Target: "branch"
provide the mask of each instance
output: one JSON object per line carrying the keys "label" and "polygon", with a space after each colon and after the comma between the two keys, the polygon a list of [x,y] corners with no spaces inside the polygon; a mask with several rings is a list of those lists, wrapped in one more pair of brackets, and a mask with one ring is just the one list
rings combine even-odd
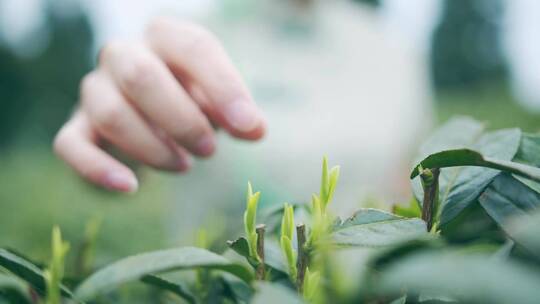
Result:
{"label": "branch", "polygon": [[264,244],[265,225],[261,224],[257,225],[256,229],[257,239],[257,254],[259,258],[259,265],[257,266],[256,273],[256,278],[259,280],[264,280],[265,276],[265,269]]}
{"label": "branch", "polygon": [[422,218],[427,224],[427,230],[431,232],[434,222],[434,218],[437,215],[439,183],[440,168],[434,168],[432,169],[423,169],[420,175],[424,194],[422,208]]}
{"label": "branch", "polygon": [[305,225],[302,223],[296,226],[297,236],[298,257],[297,262],[297,267],[298,271],[297,276],[297,283],[296,281],[298,291],[301,293],[303,292],[303,287],[304,279],[308,262],[308,253],[306,250],[306,238]]}

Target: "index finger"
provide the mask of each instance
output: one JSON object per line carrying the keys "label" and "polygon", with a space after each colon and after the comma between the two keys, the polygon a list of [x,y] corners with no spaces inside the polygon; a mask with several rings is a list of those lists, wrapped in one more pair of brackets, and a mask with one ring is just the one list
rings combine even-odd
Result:
{"label": "index finger", "polygon": [[193,24],[181,23],[162,18],[154,22],[149,28],[147,35],[148,42],[154,51],[169,67],[178,76],[185,81],[193,83],[196,88],[201,90],[208,104],[204,104],[200,98],[194,97],[210,118],[213,121],[224,128],[232,135],[240,138],[253,140],[261,138],[265,132],[265,121],[260,111],[255,104],[245,84],[222,47],[215,37],[207,31]]}

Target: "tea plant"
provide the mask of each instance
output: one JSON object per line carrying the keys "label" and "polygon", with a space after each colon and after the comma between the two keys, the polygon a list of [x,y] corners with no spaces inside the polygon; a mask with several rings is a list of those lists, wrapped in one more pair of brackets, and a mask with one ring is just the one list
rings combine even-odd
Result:
{"label": "tea plant", "polygon": [[[392,206],[392,212],[369,208],[360,209],[348,219],[341,219],[331,214],[330,207],[338,182],[340,167],[329,168],[327,158],[323,160],[321,186],[318,193],[312,195],[310,204],[286,203],[277,208],[258,211],[260,194],[248,184],[245,213],[243,217],[244,235],[228,243],[230,249],[220,255],[202,248],[183,247],[145,253],[125,258],[87,275],[91,268],[90,258],[96,231],[95,224],[89,231],[78,277],[68,278],[64,276],[64,259],[69,247],[62,239],[58,228],[53,229],[51,262],[43,266],[12,250],[0,249],[0,303],[119,303],[118,288],[129,282],[139,281],[168,296],[164,298],[155,297],[151,302],[223,303],[538,303],[540,296],[540,213],[540,135],[523,133],[518,128],[486,132],[482,124],[467,118],[456,118],[444,125],[423,145],[411,175],[414,196],[410,203]],[[201,233],[201,246],[206,243]]]}

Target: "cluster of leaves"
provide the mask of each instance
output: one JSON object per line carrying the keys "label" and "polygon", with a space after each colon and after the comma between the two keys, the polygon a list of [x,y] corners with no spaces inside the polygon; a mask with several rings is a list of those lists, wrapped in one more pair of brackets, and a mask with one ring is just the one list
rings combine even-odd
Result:
{"label": "cluster of leaves", "polygon": [[[523,133],[517,129],[485,132],[481,124],[468,118],[457,118],[444,125],[424,144],[411,176],[415,196],[409,206],[395,205],[392,213],[376,209],[361,209],[345,221],[332,215],[329,209],[339,176],[339,167],[330,168],[324,158],[320,192],[312,196],[311,204],[286,204],[282,207],[257,212],[260,195],[248,185],[244,218],[245,236],[228,242],[230,249],[220,255],[202,248],[184,247],[140,254],[123,259],[96,271],[86,278],[87,268],[79,278],[64,278],[63,262],[68,247],[62,240],[58,229],[53,230],[52,261],[44,267],[11,250],[0,249],[0,303],[115,303],[115,290],[128,282],[139,281],[172,296],[168,300],[191,303],[516,303],[537,303],[540,295],[540,239],[535,235],[540,228],[540,168],[540,135]],[[91,228],[92,234],[86,248],[90,248],[96,230]],[[92,256],[87,252],[82,257]]]}

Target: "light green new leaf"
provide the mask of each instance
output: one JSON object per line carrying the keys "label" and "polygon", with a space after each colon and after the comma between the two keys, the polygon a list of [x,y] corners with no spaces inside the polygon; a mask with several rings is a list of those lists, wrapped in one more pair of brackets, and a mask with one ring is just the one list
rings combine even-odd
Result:
{"label": "light green new leaf", "polygon": [[396,244],[404,241],[421,237],[427,235],[427,230],[425,222],[417,218],[404,218],[382,211],[374,209],[361,209],[352,217],[346,220],[340,225],[334,226],[334,231],[331,235],[334,243],[338,245],[350,246],[373,247],[386,246]]}
{"label": "light green new leaf", "polygon": [[[521,136],[520,129],[509,129],[486,133],[482,135],[482,128],[480,124],[465,119],[465,123],[452,121],[434,134],[435,138],[426,142],[422,147],[420,157],[417,162],[425,168],[442,167],[439,178],[440,200],[441,211],[440,220],[443,225],[453,219],[463,210],[478,198],[478,197],[500,171],[476,165],[484,165],[504,170],[509,169],[530,176],[538,176],[535,168],[511,162],[518,150]],[[422,200],[423,192],[419,177],[412,181],[414,193],[418,201]],[[415,177],[418,173],[416,165],[411,175]]]}
{"label": "light green new leaf", "polygon": [[518,303],[529,304],[537,303],[540,298],[540,276],[533,268],[511,261],[504,261],[490,258],[490,255],[482,254],[472,254],[468,255],[453,253],[446,253],[436,252],[416,254],[397,261],[381,270],[376,285],[379,292],[383,293],[400,294],[404,289],[417,293],[427,292],[442,296],[446,296],[467,302],[482,303]]}
{"label": "light green new leaf", "polygon": [[130,281],[137,280],[146,275],[151,274],[167,272],[178,270],[199,268],[214,269],[228,272],[249,283],[253,278],[253,274],[246,268],[242,265],[232,262],[219,255],[204,249],[191,247],[180,248],[157,251],[131,256],[118,261],[96,272],[83,282],[77,289],[75,293],[78,298],[85,300],[90,299],[100,294],[110,291],[119,285]]}
{"label": "light green new leaf", "polygon": [[293,248],[292,244],[292,240],[287,237],[286,235],[282,235],[280,240],[280,244],[283,254],[285,257],[287,262],[288,268],[288,272],[294,280],[296,277],[297,273],[296,258],[297,260],[296,253]]}
{"label": "light green new leaf", "polygon": [[422,211],[420,208],[419,204],[416,200],[415,198],[412,198],[408,206],[406,205],[401,205],[397,204],[392,207],[392,212],[397,215],[400,216],[408,218],[421,218],[421,215]]}
{"label": "light green new leaf", "polygon": [[506,231],[507,229],[506,225],[509,218],[516,216],[524,215],[540,207],[540,194],[532,190],[508,174],[499,174],[493,181],[487,189],[482,193],[478,199],[479,203],[492,218]]}

